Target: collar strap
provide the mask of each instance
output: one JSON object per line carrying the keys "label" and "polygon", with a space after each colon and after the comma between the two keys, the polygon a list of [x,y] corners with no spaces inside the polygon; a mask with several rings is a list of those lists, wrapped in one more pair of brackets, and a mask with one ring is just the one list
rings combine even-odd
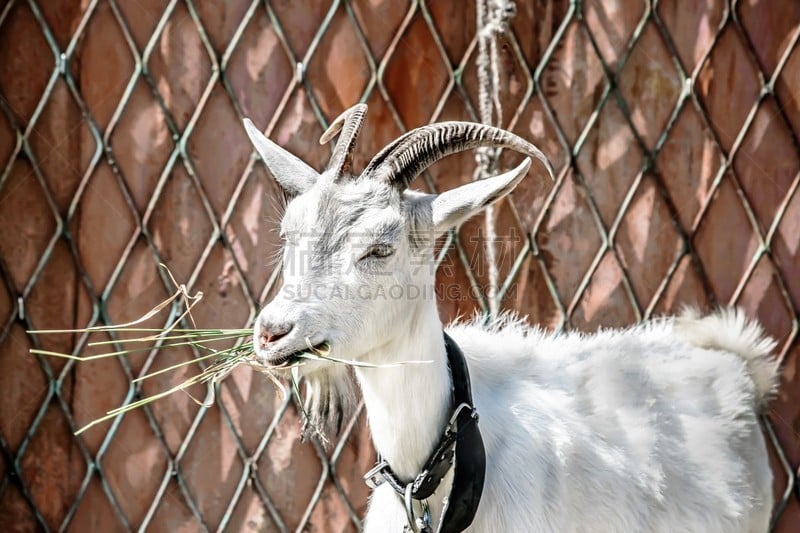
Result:
{"label": "collar strap", "polygon": [[446,500],[439,531],[443,533],[454,533],[462,531],[472,523],[479,504],[485,477],[485,450],[478,426],[478,414],[473,405],[469,372],[463,353],[450,336],[444,333],[445,344],[452,383],[451,396],[452,414],[445,428],[439,443],[427,460],[420,474],[410,483],[406,484],[400,481],[387,462],[382,460],[364,476],[367,485],[374,488],[386,481],[401,497],[406,498],[410,486],[410,497],[416,500],[424,500],[432,495],[451,467],[455,464],[453,482],[450,493]]}

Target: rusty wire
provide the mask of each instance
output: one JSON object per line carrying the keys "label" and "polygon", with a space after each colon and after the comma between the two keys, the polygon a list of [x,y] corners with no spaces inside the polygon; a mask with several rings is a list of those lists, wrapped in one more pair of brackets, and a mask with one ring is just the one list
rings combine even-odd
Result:
{"label": "rusty wire", "polygon": [[[736,1],[726,7],[709,48],[691,70],[682,62],[675,42],[659,12],[659,0],[646,3],[615,64],[609,64],[587,19],[585,2],[572,0],[536,64],[528,64],[514,29],[507,31],[506,52],[518,67],[527,89],[515,109],[506,109],[508,128],[514,128],[528,105],[537,102],[553,128],[567,159],[499,289],[499,301],[510,291],[527,259],[537,265],[560,316],[555,328],[571,328],[573,315],[606,254],[612,254],[622,266],[615,240],[641,180],[654,179],[662,199],[674,219],[680,218],[658,166],[658,158],[683,109],[693,107],[714,139],[723,160],[691,228],[674,224],[682,245],[651,299],[640,302],[624,265],[622,285],[636,320],[645,320],[657,312],[657,305],[682,261],[688,257],[696,269],[710,303],[718,301],[694,247],[692,236],[707,214],[715,192],[728,180],[735,186],[758,241],[758,249],[730,300],[737,303],[763,256],[769,256],[777,228],[800,181],[798,175],[769,228],[760,230],[755,212],[737,179],[733,162],[755,120],[760,104],[775,95],[775,85],[792,52],[798,47],[799,32],[795,30],[773,72],[768,74],[756,59],[754,47],[740,21]],[[16,311],[0,331],[5,339],[13,322],[34,329],[23,307],[59,240],[70,242],[77,265],[81,264],[69,229],[89,180],[102,161],[109,163],[132,211],[137,212],[132,194],[126,187],[111,140],[138,83],[144,82],[160,106],[175,144],[136,226],[105,287],[93,288],[91,324],[111,323],[106,303],[137,243],[143,239],[157,261],[162,260],[148,225],[169,177],[177,166],[183,166],[200,194],[213,229],[199,262],[186,281],[189,286],[198,281],[204,263],[217,244],[229,249],[232,245],[224,230],[231,220],[247,176],[259,162],[253,153],[230,199],[218,215],[210,199],[214,195],[199,178],[186,146],[214,90],[222,86],[240,119],[244,114],[228,75],[228,67],[249,22],[264,10],[296,75],[283,94],[265,130],[272,134],[296,90],[304,88],[312,111],[323,130],[333,117],[326,115],[313,89],[317,81],[306,72],[335,16],[343,11],[355,32],[371,72],[360,99],[363,103],[376,94],[385,101],[392,121],[400,132],[408,129],[388,90],[384,74],[411,23],[420,19],[430,31],[448,77],[447,87],[429,119],[434,122],[442,116],[448,94],[460,94],[470,119],[480,117],[467,94],[465,75],[478,48],[474,31],[464,57],[452,63],[427,1],[413,1],[381,57],[376,57],[351,1],[335,0],[330,5],[305,54],[297,55],[287,37],[294,28],[283,25],[271,2],[252,0],[222,53],[216,52],[198,11],[197,0],[171,0],[160,15],[143,49],[139,48],[117,0],[107,0],[136,66],[106,128],[101,129],[88,109],[70,65],[89,22],[103,1],[90,0],[67,46],[60,46],[39,6],[43,0],[11,0],[0,13],[0,30],[13,7],[24,3],[33,14],[52,53],[54,68],[31,119],[22,127],[6,101],[0,97],[0,109],[16,130],[16,144],[8,162],[0,161],[0,191],[7,184],[13,163],[18,157],[28,160],[56,221],[55,230],[23,290],[13,293]],[[212,523],[204,516],[184,477],[182,463],[208,409],[201,407],[175,455],[170,452],[158,421],[149,407],[143,409],[168,458],[168,466],[142,522],[133,524],[120,505],[121,498],[107,482],[102,460],[120,427],[121,418],[113,424],[94,455],[80,438],[74,439],[86,463],[86,470],[73,505],[65,512],[58,530],[66,529],[86,495],[91,480],[97,477],[120,523],[128,530],[145,530],[151,525],[171,482],[176,483],[187,506],[203,530],[223,530],[229,523],[245,487],[252,486],[278,531],[289,531],[281,511],[254,470],[283,416],[294,407],[289,398],[280,404],[274,419],[251,454],[236,434],[237,455],[243,466],[241,476],[220,521]],[[32,131],[59,82],[65,82],[96,145],[66,212],[60,214],[30,143]],[[759,70],[761,88],[729,150],[724,150],[695,87],[699,74],[726,30],[735,32]],[[186,8],[212,65],[198,104],[182,128],[170,112],[150,71],[150,60],[168,21],[178,6]],[[664,128],[652,146],[640,134],[618,82],[629,58],[648,27],[655,28],[665,45],[683,87]],[[602,244],[570,299],[562,295],[540,248],[547,214],[567,180],[573,180],[583,193]],[[609,223],[577,161],[605,105],[618,105],[642,154],[642,164]],[[602,89],[587,122],[571,141],[550,101],[544,72],[553,65],[569,30],[583,32],[603,70]],[[22,476],[21,462],[51,403],[59,407],[73,432],[79,425],[61,387],[75,366],[72,361],[56,372],[45,359],[38,360],[50,388],[19,448],[13,451],[0,434],[0,451],[8,469],[0,484],[0,498],[11,483],[19,489],[43,530],[51,530]],[[351,502],[337,475],[337,464],[357,423],[353,417],[331,453],[314,446],[323,470],[296,530],[307,528],[326,484],[331,482],[344,502],[352,525],[360,529],[359,502]],[[768,418],[764,418],[766,432],[788,481],[776,507],[774,526],[792,498],[800,499],[797,477]],[[468,263],[462,234],[452,233],[440,257],[443,261],[448,250],[462,261],[467,278],[475,286],[480,284]],[[246,282],[241,284],[249,303],[248,321],[278,280],[274,272],[261,293],[255,295]],[[798,339],[798,319],[795,314],[782,357]],[[135,401],[142,390],[130,385],[124,401]],[[481,289],[475,290],[482,311],[490,308]],[[230,413],[217,401],[225,421],[234,429]],[[430,189],[436,190],[436,182],[429,173],[422,178]],[[122,362],[127,377],[132,379],[137,372],[126,362]],[[244,279],[243,268],[234,257],[235,276]],[[785,281],[778,276],[779,291],[788,299]],[[13,288],[8,272],[2,271],[3,283]],[[79,352],[88,340],[77,339],[75,350]],[[152,353],[145,363],[144,370],[154,363]],[[81,271],[85,284],[91,286],[87,274]],[[781,120],[789,122],[782,109]],[[792,133],[795,150],[799,143]]]}

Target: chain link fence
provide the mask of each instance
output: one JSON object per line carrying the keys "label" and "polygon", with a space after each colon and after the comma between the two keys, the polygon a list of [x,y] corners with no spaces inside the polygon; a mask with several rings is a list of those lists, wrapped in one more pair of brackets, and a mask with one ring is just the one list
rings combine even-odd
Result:
{"label": "chain link fence", "polygon": [[[6,0],[0,7],[0,524],[3,530],[147,531],[346,531],[359,529],[367,493],[360,476],[375,460],[361,412],[328,449],[300,441],[298,409],[246,368],[225,380],[210,408],[181,393],[75,436],[72,432],[109,409],[179,383],[186,374],[130,385],[135,376],[194,358],[189,349],[78,363],[31,357],[29,347],[78,353],[90,340],[84,335],[32,337],[25,331],[120,323],[139,316],[165,297],[171,285],[157,265],[165,262],[179,280],[207,295],[195,319],[204,327],[247,326],[280,282],[274,260],[282,195],[250,147],[240,122],[246,115],[278,142],[320,169],[330,152],[316,142],[329,121],[358,100],[370,105],[355,167],[400,133],[431,121],[478,118],[474,3],[465,1],[111,0]],[[500,308],[517,310],[547,327],[584,329],[629,324],[688,305],[741,305],[778,339],[784,367],[781,391],[765,419],[776,479],[775,531],[800,528],[800,390],[798,324],[800,305],[800,3],[785,1],[520,0],[501,50],[504,125],[542,147],[559,171],[555,184],[528,179],[496,209]],[[443,319],[487,310],[483,221],[474,219],[443,241],[438,289]],[[461,153],[419,177],[415,187],[436,192],[472,179],[475,155]]]}

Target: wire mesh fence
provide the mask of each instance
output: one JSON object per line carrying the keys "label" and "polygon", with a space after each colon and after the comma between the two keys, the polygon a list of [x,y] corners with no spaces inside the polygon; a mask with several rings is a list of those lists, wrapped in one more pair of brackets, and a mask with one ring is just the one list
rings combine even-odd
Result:
{"label": "wire mesh fence", "polygon": [[[203,407],[181,394],[73,437],[74,430],[111,408],[168,387],[184,375],[131,386],[134,376],[193,358],[189,349],[80,364],[30,357],[31,346],[74,353],[85,348],[87,336],[31,337],[25,330],[120,323],[140,315],[167,295],[169,283],[156,264],[166,263],[178,279],[207,295],[195,318],[204,327],[246,327],[280,281],[274,261],[281,194],[247,142],[240,118],[248,116],[273,139],[320,169],[329,154],[317,141],[329,121],[358,100],[370,105],[355,167],[401,132],[432,121],[478,118],[474,3],[445,1],[121,0],[9,0],[0,7],[0,518],[4,530],[293,530],[338,531],[359,529],[367,492],[360,479],[374,459],[364,422],[354,417],[331,448],[300,442],[297,406],[276,396],[270,384],[244,369],[221,383],[215,404]],[[501,49],[504,125],[542,147],[559,171],[555,184],[528,179],[496,209],[501,308],[516,310],[549,327],[586,329],[628,324],[690,304],[706,308],[718,304],[740,304],[778,339],[784,367],[781,391],[765,421],[775,471],[775,530],[790,531],[800,526],[800,403],[798,317],[800,306],[800,5],[790,0],[734,2],[520,0]],[[442,319],[487,310],[483,222],[470,221],[443,242],[438,288]],[[462,153],[430,169],[413,186],[435,192],[473,179],[474,155]]]}

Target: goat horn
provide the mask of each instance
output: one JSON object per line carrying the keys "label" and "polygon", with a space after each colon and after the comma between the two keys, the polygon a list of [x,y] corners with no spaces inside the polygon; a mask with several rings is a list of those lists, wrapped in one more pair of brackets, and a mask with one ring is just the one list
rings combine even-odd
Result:
{"label": "goat horn", "polygon": [[417,128],[403,135],[388,145],[375,155],[364,170],[362,176],[385,181],[393,185],[399,190],[405,190],[414,178],[434,163],[448,155],[478,147],[490,147],[509,148],[537,159],[544,165],[552,180],[554,175],[552,167],[548,159],[537,147],[520,137],[507,131],[494,127],[476,123],[454,121],[438,123]]}
{"label": "goat horn", "polygon": [[367,110],[367,104],[357,104],[339,115],[330,125],[320,138],[320,144],[325,144],[342,130],[333,152],[328,168],[334,170],[334,180],[338,181],[344,173],[350,172],[352,166],[353,150]]}

